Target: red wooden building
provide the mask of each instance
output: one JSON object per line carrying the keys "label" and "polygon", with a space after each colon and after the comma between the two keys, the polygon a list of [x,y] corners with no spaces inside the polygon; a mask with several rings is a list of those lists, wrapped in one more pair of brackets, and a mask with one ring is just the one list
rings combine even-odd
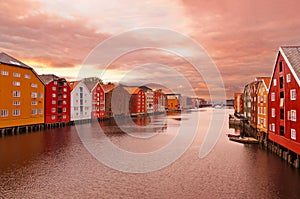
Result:
{"label": "red wooden building", "polygon": [[45,124],[47,125],[54,124],[58,125],[63,124],[70,122],[70,88],[67,82],[64,78],[61,78],[52,74],[47,74],[45,75],[41,75],[39,76],[40,78],[43,82],[45,86]]}
{"label": "red wooden building", "polygon": [[94,119],[103,119],[106,117],[105,110],[105,92],[103,88],[99,82],[87,82],[85,83],[91,94],[92,100],[92,105],[91,118]]}
{"label": "red wooden building", "polygon": [[285,47],[281,47],[277,55],[276,62],[271,79],[268,97],[269,105],[268,111],[269,111],[268,117],[269,125],[268,135],[269,139],[275,142],[289,150],[297,154],[300,154],[300,126],[298,121],[300,120],[300,78],[300,46],[289,46]]}
{"label": "red wooden building", "polygon": [[235,93],[234,96],[234,106],[235,114],[242,115],[244,114],[244,104],[243,97],[243,93]]}
{"label": "red wooden building", "polygon": [[130,114],[134,116],[137,115],[145,114],[146,112],[146,99],[145,92],[141,89],[137,87],[124,87],[125,90],[131,95],[129,105]]}

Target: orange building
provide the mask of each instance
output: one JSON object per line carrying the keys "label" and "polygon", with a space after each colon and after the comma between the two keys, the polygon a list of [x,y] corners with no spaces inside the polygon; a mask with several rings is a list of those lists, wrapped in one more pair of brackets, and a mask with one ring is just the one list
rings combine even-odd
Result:
{"label": "orange building", "polygon": [[263,77],[265,78],[261,78],[258,86],[257,93],[257,130],[263,134],[262,136],[265,138],[268,131],[268,90],[270,82],[270,77]]}
{"label": "orange building", "polygon": [[25,126],[44,123],[44,85],[34,70],[30,67],[10,56],[2,52],[0,54],[0,97],[1,101],[0,106],[0,129],[3,129],[11,127],[16,127]]}

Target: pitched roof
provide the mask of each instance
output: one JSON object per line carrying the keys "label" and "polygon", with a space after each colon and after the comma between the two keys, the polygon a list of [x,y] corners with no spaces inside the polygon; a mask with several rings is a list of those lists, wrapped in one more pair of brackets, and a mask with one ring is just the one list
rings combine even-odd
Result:
{"label": "pitched roof", "polygon": [[68,82],[70,86],[70,90],[72,91],[81,81],[72,81]]}
{"label": "pitched roof", "polygon": [[117,86],[113,84],[109,84],[109,86],[107,83],[106,85],[102,85],[103,89],[105,92],[106,93],[112,90]]}
{"label": "pitched roof", "polygon": [[99,82],[84,82],[85,86],[86,85],[90,92],[91,92],[98,83]]}
{"label": "pitched roof", "polygon": [[131,94],[138,94],[139,91],[141,90],[143,90],[137,87],[124,87],[125,91],[126,89],[128,93]]}
{"label": "pitched roof", "polygon": [[41,74],[43,75],[39,75],[40,79],[42,80],[45,85],[46,85],[54,80],[56,80],[61,79],[59,77],[53,74]]}
{"label": "pitched roof", "polygon": [[1,64],[5,64],[19,67],[30,69],[33,69],[20,61],[10,56],[3,52],[0,52],[0,62]]}
{"label": "pitched roof", "polygon": [[[300,46],[283,46],[281,47],[280,47],[278,55],[276,59],[276,62],[277,62],[279,54],[280,53],[282,55],[291,71],[297,82],[300,87],[300,50]],[[273,79],[273,75],[272,73],[272,77]],[[275,63],[275,68],[276,66],[276,64]],[[273,72],[274,74],[274,69]]]}

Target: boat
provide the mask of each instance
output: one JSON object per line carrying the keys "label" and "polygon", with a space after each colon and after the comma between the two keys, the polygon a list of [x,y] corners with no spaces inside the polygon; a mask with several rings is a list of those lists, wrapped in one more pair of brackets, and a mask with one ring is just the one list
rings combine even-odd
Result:
{"label": "boat", "polygon": [[260,142],[256,139],[251,137],[242,137],[244,138],[240,137],[229,137],[230,142],[231,141],[234,141],[239,143],[250,144],[257,144]]}
{"label": "boat", "polygon": [[238,134],[225,134],[229,137],[237,137],[237,138],[241,136]]}

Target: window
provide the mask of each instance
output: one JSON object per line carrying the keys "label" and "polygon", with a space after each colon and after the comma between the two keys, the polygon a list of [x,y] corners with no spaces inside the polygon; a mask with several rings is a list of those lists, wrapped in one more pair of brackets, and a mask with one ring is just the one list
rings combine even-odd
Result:
{"label": "window", "polygon": [[272,92],[271,95],[271,101],[275,101],[275,92]]}
{"label": "window", "polygon": [[63,98],[67,98],[67,95],[65,94],[63,94]]}
{"label": "window", "polygon": [[31,92],[31,98],[37,98],[37,92]]}
{"label": "window", "polygon": [[55,98],[56,96],[56,94],[54,93],[52,93],[52,97]]}
{"label": "window", "polygon": [[8,110],[6,109],[2,110],[1,111],[1,117],[8,117]]}
{"label": "window", "polygon": [[20,110],[18,109],[14,109],[13,112],[13,116],[20,116]]}
{"label": "window", "polygon": [[280,107],[283,107],[284,105],[284,91],[281,91],[280,94]]}
{"label": "window", "polygon": [[37,101],[33,101],[32,100],[31,105],[37,105]]}
{"label": "window", "polygon": [[80,87],[80,92],[83,92],[83,87]]}
{"label": "window", "polygon": [[292,75],[288,74],[287,73],[286,78],[287,83],[290,83],[291,81],[291,76]]}
{"label": "window", "polygon": [[63,103],[65,105],[68,103],[64,100]]}
{"label": "window", "polygon": [[275,108],[272,108],[271,111],[271,117],[274,118],[275,118]]}
{"label": "window", "polygon": [[14,100],[13,103],[13,105],[20,105],[20,101]]}
{"label": "window", "polygon": [[290,99],[292,100],[296,100],[296,89],[291,89],[290,92]]}
{"label": "window", "polygon": [[43,114],[43,110],[42,109],[38,109],[38,114],[41,114],[39,115]]}
{"label": "window", "polygon": [[22,92],[18,91],[13,91],[13,97],[20,97],[20,93]]}
{"label": "window", "polygon": [[52,100],[52,103],[53,105],[57,103],[56,102],[55,100]]}
{"label": "window", "polygon": [[282,89],[284,85],[284,81],[282,76],[279,78],[280,82],[280,88]]}
{"label": "window", "polygon": [[37,84],[33,83],[31,85],[32,88],[37,88],[39,86]]}
{"label": "window", "polygon": [[37,109],[32,109],[31,112],[32,115],[36,115],[37,113]]}
{"label": "window", "polygon": [[275,78],[273,81],[273,85],[276,86],[277,86],[277,80]]}
{"label": "window", "polygon": [[28,74],[26,74],[25,73],[24,78],[29,79],[32,77]]}
{"label": "window", "polygon": [[1,73],[3,76],[8,76],[9,74],[9,72],[4,70],[2,70]]}
{"label": "window", "polygon": [[43,93],[39,93],[39,98],[43,98]]}
{"label": "window", "polygon": [[13,86],[20,86],[20,82],[16,81],[13,81]]}
{"label": "window", "polygon": [[55,120],[56,116],[54,115],[52,115],[51,118],[53,120]]}
{"label": "window", "polygon": [[280,136],[284,136],[285,134],[284,126],[280,126]]}
{"label": "window", "polygon": [[296,110],[291,110],[290,115],[291,122],[292,121],[296,121]]}
{"label": "window", "polygon": [[54,81],[54,85],[57,85],[57,81]]}
{"label": "window", "polygon": [[275,132],[275,124],[273,123],[268,125],[270,126],[269,127],[270,131]]}
{"label": "window", "polygon": [[66,112],[66,108],[63,108],[63,112]]}
{"label": "window", "polygon": [[281,60],[279,63],[279,71],[282,72],[283,70],[283,64]]}
{"label": "window", "polygon": [[51,111],[53,113],[55,113],[56,112],[56,108],[52,108]]}
{"label": "window", "polygon": [[63,88],[63,91],[66,92],[67,92],[67,88]]}
{"label": "window", "polygon": [[63,115],[63,119],[66,119],[68,117],[65,115]]}
{"label": "window", "polygon": [[296,140],[296,130],[295,129],[291,129],[291,139]]}
{"label": "window", "polygon": [[67,86],[67,83],[65,81],[63,85],[66,86]]}
{"label": "window", "polygon": [[56,87],[54,85],[52,88],[53,91],[56,91]]}
{"label": "window", "polygon": [[20,73],[18,73],[14,72],[13,74],[13,78],[14,77],[20,78],[21,77]]}
{"label": "window", "polygon": [[280,119],[283,120],[284,120],[284,109],[280,109]]}
{"label": "window", "polygon": [[264,95],[263,98],[263,102],[266,103],[266,95]]}
{"label": "window", "polygon": [[264,113],[262,114],[266,115],[267,111],[266,112],[266,107],[264,107]]}

